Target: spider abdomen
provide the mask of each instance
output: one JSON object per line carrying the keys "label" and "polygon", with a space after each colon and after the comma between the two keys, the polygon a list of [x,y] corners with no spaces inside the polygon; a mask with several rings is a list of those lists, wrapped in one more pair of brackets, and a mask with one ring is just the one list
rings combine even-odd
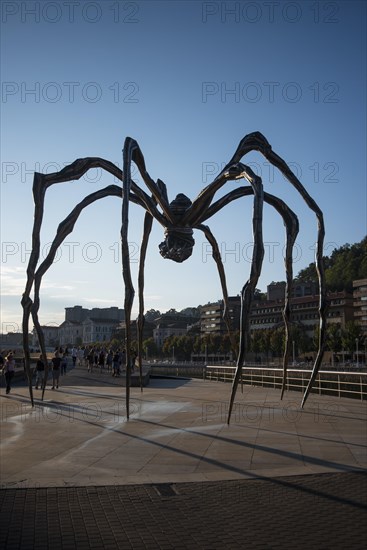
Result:
{"label": "spider abdomen", "polygon": [[195,243],[193,236],[193,229],[186,227],[170,227],[165,229],[165,239],[159,246],[160,255],[166,259],[170,259],[176,262],[181,263],[190,257]]}

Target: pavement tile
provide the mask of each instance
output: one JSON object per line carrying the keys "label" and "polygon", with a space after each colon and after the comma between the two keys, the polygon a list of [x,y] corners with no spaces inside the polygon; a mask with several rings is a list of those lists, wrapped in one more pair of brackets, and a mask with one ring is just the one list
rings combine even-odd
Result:
{"label": "pavement tile", "polygon": [[46,391],[46,403],[39,402],[35,410],[30,409],[26,389],[20,385],[6,398],[1,388],[1,436],[0,549],[85,549],[140,548],[178,549],[271,548],[324,549],[366,548],[367,500],[365,404],[357,401],[312,395],[304,409],[300,410],[300,396],[289,391],[280,403],[278,390],[246,387],[244,393],[238,392],[231,426],[226,425],[230,385],[200,380],[180,381],[153,380],[143,393],[132,387],[133,420],[127,422],[122,398],[124,391],[119,382],[105,374],[86,375],[82,368],[69,372],[59,393]]}

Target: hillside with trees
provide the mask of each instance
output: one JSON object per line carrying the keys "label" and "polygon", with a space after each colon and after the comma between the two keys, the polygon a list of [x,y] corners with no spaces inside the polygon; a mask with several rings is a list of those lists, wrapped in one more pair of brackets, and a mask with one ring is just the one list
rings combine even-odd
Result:
{"label": "hillside with trees", "polygon": [[[328,291],[340,291],[344,290],[352,292],[353,288],[353,280],[355,280],[367,278],[367,236],[361,242],[350,245],[346,244],[338,248],[334,249],[330,257],[325,256],[324,260],[326,283],[326,287]],[[317,282],[317,276],[315,263],[311,263],[308,267],[300,271],[296,277],[295,282]]]}

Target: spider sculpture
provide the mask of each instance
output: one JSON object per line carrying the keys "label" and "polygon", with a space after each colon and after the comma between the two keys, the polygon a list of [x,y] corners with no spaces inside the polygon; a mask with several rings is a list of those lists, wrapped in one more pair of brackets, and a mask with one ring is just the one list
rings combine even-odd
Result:
{"label": "spider sculpture", "polygon": [[[139,314],[137,319],[138,337],[138,355],[140,378],[142,374],[142,332],[144,321],[144,268],[146,252],[153,219],[157,220],[164,228],[165,239],[159,246],[161,256],[181,263],[191,256],[194,244],[193,229],[202,231],[212,247],[212,254],[217,267],[223,293],[224,317],[229,331],[228,296],[225,273],[217,242],[208,226],[203,223],[230,203],[244,196],[253,195],[253,229],[254,247],[249,277],[241,292],[240,335],[235,372],[229,406],[228,423],[230,419],[236,393],[248,347],[250,306],[261,271],[264,253],[262,231],[263,201],[272,206],[282,217],[286,230],[285,265],[287,282],[283,315],[286,339],[283,366],[282,398],[286,385],[288,360],[290,356],[290,300],[293,275],[292,264],[292,252],[299,227],[297,217],[282,200],[263,191],[262,180],[247,166],[239,161],[249,152],[255,150],[259,152],[280,171],[296,189],[317,218],[318,232],[316,255],[316,266],[319,283],[319,348],[308,385],[303,396],[302,407],[306,401],[320,367],[325,344],[326,312],[326,300],[323,263],[324,222],[322,212],[283,159],[273,152],[271,145],[261,133],[255,132],[243,137],[232,158],[211,184],[201,191],[193,202],[183,194],[179,194],[173,201],[169,202],[166,186],[161,180],[154,181],[147,171],[143,154],[137,142],[130,138],[126,138],[123,150],[123,171],[107,160],[89,157],[77,160],[60,171],[52,174],[35,173],[33,187],[35,211],[31,253],[27,270],[27,281],[22,300],[23,312],[23,343],[25,359],[25,368],[28,376],[30,397],[33,406],[33,398],[30,367],[29,335],[29,317],[32,316],[46,368],[42,394],[43,400],[47,376],[47,362],[44,338],[38,317],[40,289],[43,275],[52,264],[58,248],[73,228],[82,210],[92,203],[104,197],[114,195],[122,198],[122,221],[121,230],[122,268],[125,291],[124,305],[126,326],[126,412],[129,419],[129,408],[131,373],[130,368],[130,335],[131,313],[135,291],[132,282],[129,257],[128,239],[129,207],[130,201],[145,209],[144,229],[140,251],[138,278]],[[122,181],[122,187],[112,185],[86,196],[59,225],[48,255],[38,267],[40,255],[40,236],[46,191],[51,185],[78,179],[92,167],[100,167]],[[215,193],[229,181],[245,179],[250,185],[237,187],[214,202]],[[131,162],[136,165],[150,195],[137,185],[131,178]],[[33,287],[33,301],[30,296]]]}

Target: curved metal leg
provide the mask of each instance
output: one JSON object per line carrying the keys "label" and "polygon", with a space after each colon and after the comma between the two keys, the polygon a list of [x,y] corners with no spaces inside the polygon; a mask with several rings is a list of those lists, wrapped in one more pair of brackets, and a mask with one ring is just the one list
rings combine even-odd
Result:
{"label": "curved metal leg", "polygon": [[225,322],[230,341],[232,351],[236,357],[237,352],[236,345],[234,340],[232,328],[229,313],[229,303],[227,286],[225,273],[224,268],[219,249],[217,242],[209,227],[201,224],[195,227],[199,229],[204,232],[205,235],[212,248],[212,254],[213,258],[216,263],[219,276],[221,284],[224,307],[223,316],[224,322]]}
{"label": "curved metal leg", "polygon": [[133,151],[135,147],[135,142],[128,137],[125,141],[123,152],[123,170],[124,174],[123,187],[122,210],[121,240],[122,260],[122,268],[125,290],[124,308],[125,312],[126,340],[126,411],[127,419],[129,419],[130,413],[129,409],[130,401],[131,369],[131,313],[135,292],[132,281],[131,274],[129,254],[128,237],[129,207],[129,200],[131,185],[131,164]]}
{"label": "curved metal leg", "polygon": [[138,354],[139,374],[141,391],[143,391],[142,364],[142,345],[144,322],[144,271],[146,254],[149,238],[151,231],[153,220],[152,216],[146,212],[144,220],[144,226],[143,235],[140,252],[138,282],[139,306],[139,313],[137,321],[138,349]]}
{"label": "curved metal leg", "polygon": [[261,179],[252,172],[253,171],[246,166],[246,177],[253,188],[254,196],[253,219],[253,228],[254,246],[251,267],[250,276],[243,288],[241,292],[240,336],[239,351],[237,359],[235,376],[233,381],[228,413],[227,422],[229,425],[235,397],[245,358],[245,354],[247,346],[249,322],[249,315],[252,300],[261,271],[264,254],[264,249],[262,231],[263,205],[263,188]]}
{"label": "curved metal leg", "polygon": [[320,368],[326,341],[326,315],[327,307],[325,278],[323,262],[323,247],[325,232],[323,213],[314,200],[288,166],[284,160],[273,151],[271,146],[264,136],[259,132],[255,132],[244,137],[241,141],[229,164],[238,163],[245,154],[252,150],[256,150],[263,154],[265,158],[281,171],[288,180],[298,191],[308,206],[316,215],[318,227],[317,248],[316,246],[315,262],[319,284],[319,324],[320,328],[318,352],[313,368],[309,383],[304,394],[301,407],[303,407],[311,390],[314,381]]}
{"label": "curved metal leg", "polygon": [[[34,302],[31,301],[31,312],[45,366],[45,372],[44,381],[42,387],[42,399],[43,401],[46,386],[48,371],[48,362],[45,348],[44,335],[38,317],[38,313],[40,305],[40,290],[43,276],[52,265],[58,249],[67,236],[71,233],[78,218],[83,209],[98,200],[107,196],[122,196],[122,188],[115,185],[114,184],[89,195],[82,200],[58,226],[57,232],[46,257],[37,270],[34,275]],[[135,197],[132,200],[137,201]]]}
{"label": "curved metal leg", "polygon": [[35,206],[34,215],[34,221],[32,233],[32,248],[27,269],[27,280],[21,303],[23,310],[22,328],[23,333],[24,366],[29,382],[29,389],[32,406],[34,406],[31,378],[30,359],[29,332],[29,320],[33,303],[30,296],[34,282],[35,273],[40,255],[40,233],[43,219],[45,194],[47,190],[51,185],[80,178],[90,168],[97,167],[101,167],[122,180],[122,171],[105,159],[93,158],[78,159],[75,162],[56,173],[46,174],[35,173],[33,183],[33,194]]}
{"label": "curved metal leg", "polygon": [[[282,200],[268,193],[264,192],[264,201],[274,207],[282,217],[286,230],[286,246],[285,263],[287,283],[285,302],[285,307],[283,312],[283,316],[286,327],[287,340],[283,360],[283,373],[282,396],[286,384],[288,359],[290,352],[289,325],[289,319],[290,311],[289,304],[291,292],[291,287],[293,275],[292,270],[292,257],[294,244],[299,231],[299,225],[297,216],[294,213]],[[253,195],[254,191],[252,187],[248,186],[235,189],[215,202],[202,216],[202,219],[205,220],[211,217],[220,210],[231,202],[245,196]]]}

